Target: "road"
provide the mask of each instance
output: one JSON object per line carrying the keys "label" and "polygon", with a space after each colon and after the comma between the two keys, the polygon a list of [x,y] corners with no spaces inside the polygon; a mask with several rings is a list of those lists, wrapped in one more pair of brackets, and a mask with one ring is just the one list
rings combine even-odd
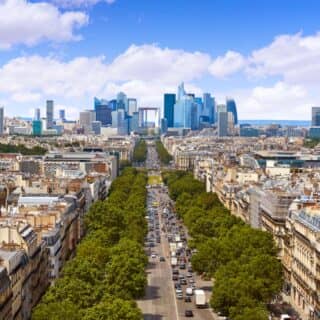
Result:
{"label": "road", "polygon": [[[186,319],[185,314],[185,310],[192,310],[194,315],[193,319],[202,320],[209,320],[216,319],[209,308],[201,309],[196,308],[194,301],[194,297],[191,297],[192,302],[184,302],[187,284],[181,286],[183,293],[183,299],[177,299],[176,295],[175,284],[172,278],[172,270],[170,258],[170,250],[168,238],[172,231],[167,218],[163,214],[163,208],[169,208],[168,204],[171,202],[165,187],[154,187],[148,189],[147,207],[149,223],[149,231],[146,243],[146,251],[149,256],[149,263],[147,268],[148,282],[146,290],[145,297],[137,302],[143,313],[144,319],[149,320],[175,320]],[[148,142],[148,153],[146,165],[150,175],[160,175],[160,166],[155,148],[152,143]],[[211,288],[211,281],[203,281],[196,275],[192,273],[192,278],[195,282],[196,288],[206,290],[207,301],[209,301]],[[187,270],[179,270],[179,274],[187,279]],[[160,257],[165,260],[160,262]],[[186,264],[190,265],[187,259]],[[175,223],[179,224],[178,219]]]}

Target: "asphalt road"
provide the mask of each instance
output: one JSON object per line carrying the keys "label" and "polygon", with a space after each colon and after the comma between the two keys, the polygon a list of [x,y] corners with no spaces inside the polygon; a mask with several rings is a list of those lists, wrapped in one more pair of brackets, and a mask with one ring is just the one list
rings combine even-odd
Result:
{"label": "asphalt road", "polygon": [[[184,299],[178,300],[175,293],[174,283],[172,280],[172,269],[170,263],[170,250],[166,232],[161,231],[161,227],[165,222],[162,216],[162,211],[166,204],[170,202],[169,196],[163,189],[157,188],[148,189],[148,212],[153,218],[155,223],[159,224],[160,243],[154,241],[155,245],[153,248],[146,247],[146,251],[149,255],[149,263],[146,271],[148,276],[148,283],[145,294],[145,297],[137,302],[143,313],[144,320],[165,320],[163,319],[173,320],[187,319],[185,316],[185,309],[192,310],[194,314],[194,319],[201,320],[208,320],[217,319],[209,308],[203,309],[197,309],[192,298],[192,302],[184,302]],[[148,146],[148,155],[146,163],[146,168],[154,170],[152,175],[161,173],[157,171],[159,163],[155,148],[152,144]],[[201,288],[205,290],[208,302],[210,297],[211,285],[211,281],[202,281],[199,276],[194,275],[195,284],[197,288]],[[156,209],[152,209],[152,204],[155,200],[159,205]],[[149,231],[148,238],[152,234],[156,233],[156,229]],[[160,256],[165,257],[165,261],[160,262]],[[186,286],[182,286],[184,298]],[[185,270],[180,270],[180,274],[187,273]],[[154,215],[156,210],[159,215]],[[155,256],[150,255],[155,253]]]}

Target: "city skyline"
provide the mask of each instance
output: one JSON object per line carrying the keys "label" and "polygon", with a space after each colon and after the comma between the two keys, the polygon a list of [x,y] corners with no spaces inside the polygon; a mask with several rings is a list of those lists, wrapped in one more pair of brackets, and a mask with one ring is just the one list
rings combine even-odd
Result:
{"label": "city skyline", "polygon": [[[7,25],[5,30],[0,28],[0,76],[2,80],[0,87],[0,105],[4,106],[10,116],[22,114],[32,116],[35,108],[41,107],[42,111],[45,101],[49,99],[56,101],[56,110],[64,109],[71,119],[80,112],[91,107],[92,98],[96,96],[110,98],[120,91],[137,98],[141,106],[162,107],[162,97],[165,92],[172,92],[180,81],[185,81],[190,90],[199,96],[210,91],[219,101],[230,95],[237,101],[240,119],[310,119],[310,106],[319,104],[320,96],[316,89],[317,85],[320,53],[317,14],[320,4],[315,1],[308,1],[308,7],[300,1],[261,1],[257,4],[247,0],[237,3],[226,1],[222,3],[210,1],[192,3],[163,1],[157,4],[140,1],[133,3],[127,0],[105,1],[59,0],[48,2],[29,2],[21,0],[6,0],[0,4],[0,17]],[[12,12],[23,12],[17,20]],[[185,23],[195,18],[197,23]],[[29,28],[23,28],[28,23]]]}

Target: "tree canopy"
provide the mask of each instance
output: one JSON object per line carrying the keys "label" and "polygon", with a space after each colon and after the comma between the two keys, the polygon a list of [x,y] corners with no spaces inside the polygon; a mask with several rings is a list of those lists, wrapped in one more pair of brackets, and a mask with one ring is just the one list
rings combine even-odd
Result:
{"label": "tree canopy", "polygon": [[204,184],[194,179],[190,173],[179,171],[163,173],[163,180],[168,185],[170,195],[176,202],[176,212],[183,220],[189,231],[191,238],[189,245],[197,250],[192,259],[193,269],[199,273],[214,279],[213,293],[210,303],[215,310],[222,312],[233,319],[240,320],[244,319],[267,320],[266,304],[280,291],[282,284],[282,268],[277,256],[277,250],[271,234],[263,231],[251,228],[238,218],[232,215],[222,204],[216,194],[205,192]]}
{"label": "tree canopy", "polygon": [[92,205],[85,217],[86,235],[78,246],[75,258],[67,262],[62,271],[61,277],[57,279],[54,286],[50,287],[34,310],[32,320],[58,320],[75,319],[134,320],[142,319],[142,315],[134,300],[143,296],[146,283],[145,267],[147,263],[147,258],[143,249],[143,243],[147,230],[147,224],[145,219],[146,191],[147,176],[145,172],[138,172],[132,168],[125,168],[121,176],[112,183],[109,197],[104,201],[99,201]]}
{"label": "tree canopy", "polygon": [[162,164],[167,165],[168,165],[173,158],[172,157],[168,152],[165,147],[164,147],[162,142],[159,140],[157,140],[156,143],[156,150],[160,160]]}

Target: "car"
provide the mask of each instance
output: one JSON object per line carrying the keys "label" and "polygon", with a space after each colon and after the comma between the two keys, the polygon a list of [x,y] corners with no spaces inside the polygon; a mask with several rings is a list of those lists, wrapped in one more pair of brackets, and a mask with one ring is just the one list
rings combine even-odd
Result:
{"label": "car", "polygon": [[178,276],[174,274],[173,276],[172,274],[172,279],[173,281],[177,281],[178,280]]}
{"label": "car", "polygon": [[193,294],[193,288],[191,287],[187,287],[186,290],[186,295],[188,296],[192,296]]}
{"label": "car", "polygon": [[179,275],[179,270],[177,269],[173,269],[172,272],[172,274],[177,275]]}
{"label": "car", "polygon": [[181,285],[177,282],[174,284],[175,288],[176,289],[181,289]]}
{"label": "car", "polygon": [[180,293],[176,295],[177,299],[183,299],[183,293]]}
{"label": "car", "polygon": [[188,278],[192,278],[193,276],[193,274],[192,273],[188,273],[187,276]]}
{"label": "car", "polygon": [[154,254],[151,254],[151,258],[153,258],[153,259],[157,257],[156,254],[152,253]]}
{"label": "car", "polygon": [[162,256],[159,258],[160,262],[164,262],[165,260],[166,259]]}
{"label": "car", "polygon": [[184,263],[183,263],[179,265],[179,268],[182,269],[186,269],[186,267]]}
{"label": "car", "polygon": [[191,297],[190,296],[186,296],[184,300],[184,301],[188,303],[192,301]]}
{"label": "car", "polygon": [[191,310],[185,310],[185,317],[193,317],[193,311]]}
{"label": "car", "polygon": [[177,287],[179,288],[176,288],[176,294],[180,294],[181,293],[182,294],[183,293],[181,289],[181,287]]}
{"label": "car", "polygon": [[186,279],[180,279],[179,282],[181,285],[187,285],[187,283]]}
{"label": "car", "polygon": [[188,272],[190,273],[194,272],[193,271],[192,267],[188,267]]}
{"label": "car", "polygon": [[193,278],[190,278],[189,281],[190,284],[194,284],[195,282]]}

